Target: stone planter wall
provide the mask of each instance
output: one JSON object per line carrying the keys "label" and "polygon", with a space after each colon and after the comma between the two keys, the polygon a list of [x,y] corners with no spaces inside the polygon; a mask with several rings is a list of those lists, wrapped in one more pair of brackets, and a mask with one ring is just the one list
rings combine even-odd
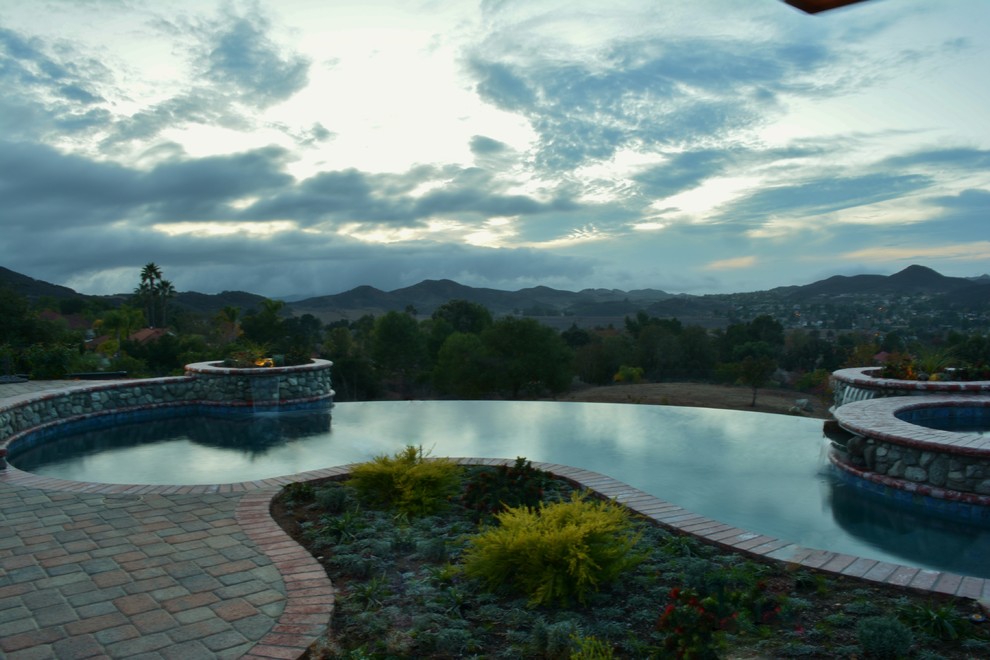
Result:
{"label": "stone planter wall", "polygon": [[85,385],[46,393],[0,407],[0,449],[5,449],[21,437],[38,429],[96,416],[178,406],[193,406],[247,410],[281,410],[332,402],[331,373],[332,361],[314,360],[312,364],[289,367],[249,369],[225,369],[213,363],[199,363],[186,366],[186,376],[137,380],[117,383]]}
{"label": "stone planter wall", "polygon": [[846,404],[869,399],[887,397],[961,393],[990,395],[990,381],[924,381],[881,378],[882,367],[868,367],[866,368],[850,368],[838,370],[831,374],[831,383],[834,395],[833,411]]}
{"label": "stone planter wall", "polygon": [[307,402],[314,399],[332,395],[330,362],[326,360],[313,360],[313,364],[288,367],[250,368],[244,369],[227,368],[218,363],[197,363],[186,365],[186,374],[193,377],[208,395],[209,400],[219,403],[237,405],[250,405],[256,408],[279,407],[299,401]]}

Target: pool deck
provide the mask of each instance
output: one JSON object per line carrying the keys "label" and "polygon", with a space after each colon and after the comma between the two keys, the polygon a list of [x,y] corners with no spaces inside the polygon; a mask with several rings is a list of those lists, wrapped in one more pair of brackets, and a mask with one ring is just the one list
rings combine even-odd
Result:
{"label": "pool deck", "polygon": [[[285,483],[346,474],[346,465],[284,477],[244,483],[191,486],[156,486],[82,483],[39,477],[10,467],[0,472],[0,656],[9,660],[102,657],[194,660],[200,658],[298,658],[327,628],[334,604],[334,589],[320,563],[276,526],[268,512],[271,499]],[[990,580],[894,564],[803,547],[713,521],[597,473],[564,465],[533,464],[614,499],[666,526],[747,554],[882,583],[975,599],[990,599]],[[0,407],[47,391],[94,385],[75,380],[0,384]],[[513,460],[462,458],[462,463],[511,464]]]}

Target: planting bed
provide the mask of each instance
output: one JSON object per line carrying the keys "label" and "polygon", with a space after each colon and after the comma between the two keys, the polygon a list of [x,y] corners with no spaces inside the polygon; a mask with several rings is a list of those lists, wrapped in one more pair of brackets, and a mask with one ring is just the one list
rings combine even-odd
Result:
{"label": "planting bed", "polygon": [[[464,507],[459,494],[440,513],[419,517],[375,508],[342,481],[292,485],[277,498],[272,511],[278,523],[323,563],[338,593],[330,633],[310,650],[310,657],[437,657],[536,658],[675,657],[677,650],[702,652],[694,657],[868,657],[909,638],[908,658],[973,658],[990,656],[989,624],[970,621],[983,611],[974,601],[918,593],[776,563],[762,563],[700,543],[692,537],[676,535],[645,519],[634,520],[642,562],[579,602],[532,606],[524,595],[510,591],[490,592],[460,569],[465,549],[479,529],[478,511]],[[478,491],[478,480],[496,468],[476,466],[464,469],[460,489]],[[572,486],[556,479],[542,488],[545,502],[567,499]],[[480,524],[497,524],[496,519],[484,515]]]}

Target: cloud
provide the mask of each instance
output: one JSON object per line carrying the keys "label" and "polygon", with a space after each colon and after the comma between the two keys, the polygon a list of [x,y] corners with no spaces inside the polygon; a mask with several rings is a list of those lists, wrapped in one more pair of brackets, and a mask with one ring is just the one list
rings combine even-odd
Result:
{"label": "cloud", "polygon": [[139,178],[149,210],[147,221],[206,220],[237,217],[226,205],[244,198],[261,196],[291,185],[295,180],[282,170],[289,154],[284,148],[268,147],[243,153],[161,163]]}
{"label": "cloud", "polygon": [[734,160],[728,151],[706,150],[697,150],[675,154],[664,163],[650,168],[634,176],[633,179],[640,184],[642,192],[650,197],[664,198],[700,185],[703,181],[723,173]]}
{"label": "cloud", "polygon": [[232,130],[247,131],[254,128],[254,121],[232,105],[228,96],[215,90],[201,88],[180,93],[138,111],[129,116],[116,117],[100,147],[106,152],[114,153],[127,148],[130,143],[150,143],[167,130],[193,125],[227,128]]}
{"label": "cloud", "polygon": [[892,174],[873,172],[855,176],[832,176],[825,174],[796,183],[775,186],[759,190],[728,206],[721,216],[721,221],[744,225],[761,224],[764,220],[773,216],[813,216],[882,202],[922,190],[930,186],[934,182],[930,176],[919,174]]}
{"label": "cloud", "polygon": [[39,38],[27,38],[10,29],[0,27],[0,86],[5,91],[0,97],[0,131],[5,139],[32,139],[55,135],[90,133],[92,129],[106,123],[110,115],[106,109],[97,106],[105,101],[98,88],[108,82],[109,74],[102,64],[64,44],[57,48]]}
{"label": "cloud", "polygon": [[756,264],[757,260],[755,256],[742,256],[710,262],[703,267],[707,270],[731,270],[749,268]]}
{"label": "cloud", "polygon": [[180,4],[61,3],[62,13],[40,14],[26,2],[5,7],[0,36],[0,264],[31,275],[93,291],[133,289],[133,271],[151,259],[167,266],[180,289],[252,289],[267,295],[335,292],[367,282],[388,289],[442,276],[479,286],[616,286],[699,291],[767,286],[858,261],[913,258],[953,266],[983,251],[972,239],[990,211],[990,135],[980,118],[979,76],[987,65],[975,26],[986,12],[977,1],[952,9],[874,3],[821,21],[776,4],[676,0],[607,6],[594,2],[449,4],[429,13],[400,3],[355,9],[344,4],[270,3],[185,0]]}
{"label": "cloud", "polygon": [[301,55],[285,52],[268,36],[272,26],[268,20],[257,14],[241,16],[227,16],[204,34],[200,57],[205,79],[231,94],[244,104],[264,108],[287,99],[305,87],[308,81],[309,59]]}
{"label": "cloud", "polygon": [[983,261],[990,260],[990,241],[978,241],[958,244],[938,245],[916,245],[909,247],[871,247],[840,254],[841,258],[851,260],[866,260],[876,262],[902,261],[915,262],[932,260]]}
{"label": "cloud", "polygon": [[986,150],[969,147],[956,147],[914,151],[910,153],[889,157],[878,163],[879,167],[892,169],[944,167],[960,170],[990,170],[990,150]]}
{"label": "cloud", "polygon": [[[540,137],[536,155],[538,163],[547,168],[573,168],[588,161],[607,159],[623,148],[651,149],[689,145],[727,138],[732,132],[757,126],[782,110],[778,96],[787,93],[820,97],[836,93],[844,87],[815,77],[820,70],[833,65],[837,55],[819,42],[740,39],[686,39],[668,36],[663,39],[628,40],[605,47],[595,54],[579,52],[570,59],[553,60],[535,53],[537,46],[508,38],[510,43],[493,45],[494,37],[477,49],[469,60],[469,69],[477,80],[476,90],[482,98],[500,108],[525,115]],[[520,58],[516,52],[520,49],[533,51],[530,58]]]}
{"label": "cloud", "polygon": [[470,146],[471,150],[475,155],[484,156],[499,155],[504,153],[511,148],[503,142],[484,136],[476,135],[471,138]]}
{"label": "cloud", "polygon": [[[125,153],[131,143],[152,141],[166,130],[190,126],[219,127],[246,133],[264,124],[255,113],[287,100],[306,87],[309,81],[310,59],[281,46],[271,36],[274,28],[270,21],[258,12],[241,15],[229,11],[219,18],[201,21],[157,22],[158,30],[169,34],[180,44],[192,37],[194,43],[186,48],[194,76],[167,97],[144,106],[129,115],[116,117],[101,145],[105,151]],[[333,134],[318,122],[302,133],[286,126],[278,127],[299,143],[310,144],[328,139]]]}
{"label": "cloud", "polygon": [[[136,285],[141,263],[153,260],[159,264],[180,291],[219,292],[225,290],[247,290],[275,297],[294,295],[318,296],[367,285],[390,290],[426,279],[450,278],[468,285],[511,289],[589,277],[595,266],[592,261],[527,249],[489,249],[424,241],[373,246],[339,236],[307,233],[295,230],[280,233],[274,240],[258,240],[242,235],[204,237],[164,235],[151,230],[104,227],[86,230],[72,228],[52,235],[43,252],[29,249],[31,238],[17,235],[9,246],[19,256],[4,263],[17,272],[40,273],[82,291],[94,293],[130,292]],[[73,256],[53,264],[48,255],[53,251]]]}
{"label": "cloud", "polygon": [[284,149],[271,147],[233,155],[166,161],[146,172],[112,163],[95,161],[81,156],[63,154],[46,146],[7,142],[0,144],[0,206],[4,207],[5,228],[22,227],[25,231],[40,232],[67,225],[79,227],[121,222],[142,223],[190,220],[213,220],[237,218],[237,213],[228,206],[243,197],[263,194],[293,184],[293,178],[282,171],[287,155]]}

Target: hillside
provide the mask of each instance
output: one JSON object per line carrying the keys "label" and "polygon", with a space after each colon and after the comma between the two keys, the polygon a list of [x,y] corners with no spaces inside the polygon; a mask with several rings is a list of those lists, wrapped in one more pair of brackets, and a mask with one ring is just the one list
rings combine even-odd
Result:
{"label": "hillside", "polygon": [[53,284],[32,278],[0,266],[0,287],[6,287],[31,300],[35,300],[44,297],[51,297],[57,299],[66,299],[84,296],[67,287]]}
{"label": "hillside", "polygon": [[[969,278],[947,277],[927,267],[914,264],[893,275],[836,276],[804,285],[792,285],[760,292],[704,295],[672,294],[655,288],[626,291],[611,289],[586,289],[575,292],[540,286],[511,291],[466,286],[450,280],[426,280],[411,286],[386,292],[371,286],[362,286],[337,294],[313,297],[287,303],[284,311],[297,316],[310,313],[325,323],[411,309],[421,317],[429,316],[441,305],[456,298],[485,306],[495,317],[511,314],[534,317],[561,330],[573,323],[583,327],[621,325],[626,317],[641,311],[658,318],[678,318],[684,324],[712,328],[725,326],[733,318],[767,313],[779,316],[797,308],[831,305],[843,300],[860,300],[868,308],[872,298],[886,306],[886,299],[923,301],[928,309],[954,309],[970,315],[985,316],[990,312],[990,276]],[[225,306],[234,306],[246,312],[258,307],[264,296],[241,291],[216,293],[180,292],[171,304],[197,314],[214,315]],[[91,298],[68,288],[40,281],[0,267],[0,283],[34,301],[42,297],[65,298]],[[93,297],[117,304],[126,300],[129,294]],[[902,303],[897,308],[910,312]]]}

